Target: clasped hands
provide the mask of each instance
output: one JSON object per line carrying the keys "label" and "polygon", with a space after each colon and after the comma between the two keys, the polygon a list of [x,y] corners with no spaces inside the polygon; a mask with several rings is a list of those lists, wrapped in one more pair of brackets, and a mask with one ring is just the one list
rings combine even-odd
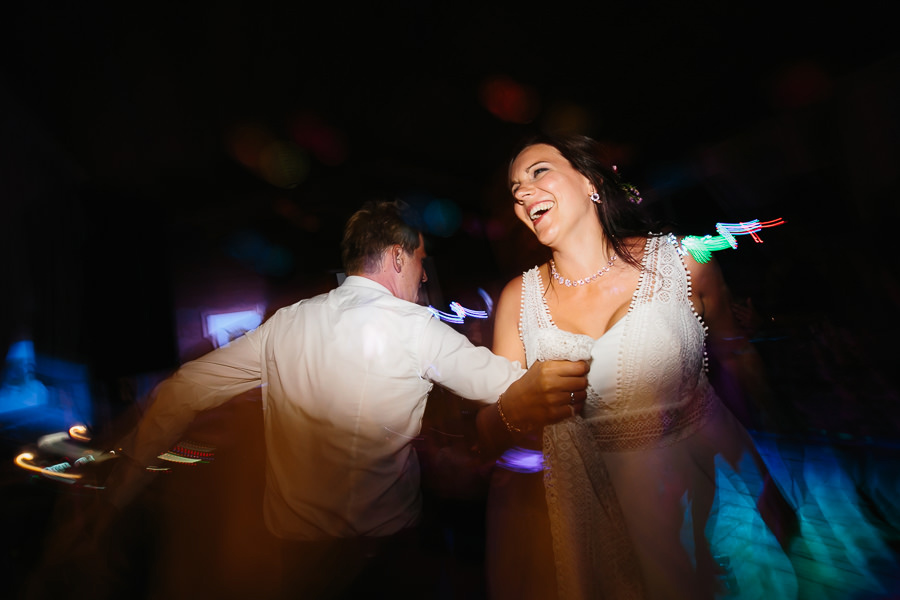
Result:
{"label": "clasped hands", "polygon": [[524,432],[537,430],[546,425],[552,424],[581,413],[586,397],[587,375],[590,366],[584,361],[550,360],[535,362],[520,379],[513,383],[502,396],[502,410],[507,421]]}

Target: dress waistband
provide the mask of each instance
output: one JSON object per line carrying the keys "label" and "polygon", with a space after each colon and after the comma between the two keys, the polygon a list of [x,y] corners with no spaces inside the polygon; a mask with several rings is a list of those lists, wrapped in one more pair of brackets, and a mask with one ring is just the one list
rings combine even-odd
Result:
{"label": "dress waistband", "polygon": [[660,409],[592,419],[583,421],[601,450],[620,451],[666,446],[686,438],[697,431],[716,406],[717,397],[712,387],[708,385],[698,394],[692,395],[685,403]]}

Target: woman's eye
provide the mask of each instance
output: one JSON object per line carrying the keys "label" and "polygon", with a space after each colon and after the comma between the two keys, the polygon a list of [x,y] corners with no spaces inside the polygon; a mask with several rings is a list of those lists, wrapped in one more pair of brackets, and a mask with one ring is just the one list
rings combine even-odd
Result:
{"label": "woman's eye", "polygon": [[534,169],[532,173],[532,178],[537,178],[539,175],[548,170],[548,168],[544,167],[539,167],[535,169]]}

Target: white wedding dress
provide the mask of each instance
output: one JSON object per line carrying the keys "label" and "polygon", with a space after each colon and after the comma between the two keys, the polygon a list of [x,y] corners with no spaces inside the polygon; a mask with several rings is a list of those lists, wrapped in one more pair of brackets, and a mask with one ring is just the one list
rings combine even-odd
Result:
{"label": "white wedding dress", "polygon": [[[543,285],[537,267],[524,274],[520,331],[528,365],[539,359],[591,360],[588,394],[582,415],[543,429],[543,472],[521,475],[495,470],[488,506],[488,574],[492,597],[541,597],[554,584],[560,599],[712,598],[721,579],[718,564],[729,548],[710,539],[718,506],[717,485],[723,476],[745,479],[749,497],[778,495],[774,506],[787,507],[748,434],[717,397],[706,376],[705,326],[690,302],[690,275],[675,248],[662,237],[648,237],[642,273],[627,314],[598,339],[559,330],[544,301]],[[754,507],[752,529],[773,536]],[[549,539],[544,524],[534,514],[543,509],[549,514]],[[535,475],[542,478],[546,507],[539,501]],[[551,559],[555,566],[555,577],[539,575]],[[552,554],[536,546],[552,539]],[[524,514],[515,503],[533,504]]]}

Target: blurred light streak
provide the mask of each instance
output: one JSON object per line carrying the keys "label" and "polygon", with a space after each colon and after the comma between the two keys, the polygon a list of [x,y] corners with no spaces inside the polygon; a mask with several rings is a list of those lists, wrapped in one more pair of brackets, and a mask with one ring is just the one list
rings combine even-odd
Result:
{"label": "blurred light streak", "polygon": [[454,313],[448,313],[437,309],[430,305],[427,307],[435,316],[444,321],[457,324],[462,324],[467,316],[475,318],[484,319],[488,317],[487,312],[468,309],[454,301],[450,303],[450,308]]}
{"label": "blurred light streak", "polygon": [[[214,461],[214,447],[188,441],[182,441],[166,452],[159,455],[158,458],[169,462],[192,465],[199,463],[208,463]],[[148,470],[156,470],[149,467]],[[168,470],[164,468],[160,470]]]}
{"label": "blurred light streak", "polygon": [[688,252],[698,263],[707,263],[711,258],[711,252],[730,248],[737,249],[737,242],[734,235],[750,235],[752,239],[758,243],[763,243],[761,238],[756,234],[763,229],[780,225],[785,223],[783,219],[779,218],[762,223],[757,220],[735,223],[717,223],[716,228],[720,235],[716,236],[707,235],[703,237],[687,235],[679,242],[676,236],[670,233],[668,239],[682,257]]}
{"label": "blurred light streak", "polygon": [[483,289],[479,287],[477,288],[477,292],[484,301],[487,308],[486,314],[491,315],[493,308],[493,301],[489,294]]}
{"label": "blurred light streak", "polygon": [[202,459],[186,457],[175,454],[171,452],[165,452],[167,453],[159,454],[158,458],[169,462],[187,464],[194,464],[202,461],[200,460]]}
{"label": "blurred light streak", "polygon": [[[750,235],[755,242],[759,243],[763,243],[762,239],[756,234],[764,228],[768,228],[784,224],[784,219],[778,218],[773,220],[761,223],[757,220],[747,222],[731,223],[717,223],[716,228],[719,233],[724,236],[726,232],[732,235]],[[732,246],[737,247],[736,241],[733,241]]]}
{"label": "blurred light streak", "polygon": [[25,452],[18,455],[15,459],[15,463],[22,468],[29,470],[54,479],[67,480],[77,480],[82,477],[78,474],[69,474],[62,471],[71,467],[69,463],[65,462],[49,467],[41,467],[31,464],[35,457],[29,452]]}
{"label": "blurred light streak", "polygon": [[92,453],[93,451],[72,442],[68,431],[64,431],[41,436],[38,440],[37,444],[39,449],[46,452],[50,452],[60,456],[84,456]]}
{"label": "blurred light streak", "polygon": [[214,460],[214,447],[201,444],[195,442],[183,441],[171,448],[169,453],[183,457],[190,458],[194,458],[206,462]]}
{"label": "blurred light streak", "polygon": [[262,323],[264,311],[260,306],[253,310],[247,310],[211,313],[204,315],[203,324],[203,335],[212,342],[214,348],[220,348],[249,331],[256,329]]}
{"label": "blurred light streak", "polygon": [[542,471],[544,467],[543,454],[541,450],[534,450],[517,447],[507,449],[496,463],[507,470],[523,473],[534,473]]}
{"label": "blurred light streak", "polygon": [[73,425],[68,432],[70,437],[77,440],[82,441],[90,441],[91,437],[87,435],[88,431],[87,427],[83,425]]}

